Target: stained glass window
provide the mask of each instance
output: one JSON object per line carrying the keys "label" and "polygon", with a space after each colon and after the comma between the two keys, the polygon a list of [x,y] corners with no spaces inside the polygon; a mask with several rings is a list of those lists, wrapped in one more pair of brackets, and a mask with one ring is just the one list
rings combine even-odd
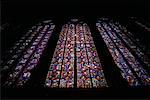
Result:
{"label": "stained glass window", "polygon": [[[52,33],[55,26],[54,24],[48,21],[44,21],[41,23],[37,24],[37,25],[32,27],[32,29],[24,36],[20,38],[22,39],[18,41],[13,48],[10,53],[12,53],[12,59],[11,57],[9,61],[8,59],[7,65],[8,67],[12,67],[12,71],[9,74],[9,76],[6,82],[5,83],[6,86],[21,86],[28,81],[31,75],[31,70],[36,67],[43,52]],[[14,65],[12,65],[13,61],[16,61],[16,64]]]}
{"label": "stained glass window", "polygon": [[138,21],[135,21],[136,24],[140,26],[146,30],[150,32],[150,28],[143,24]]}
{"label": "stained glass window", "polygon": [[[101,64],[93,40],[91,35],[90,30],[87,24],[86,23],[80,24],[79,22],[76,26],[76,24],[65,24],[62,28],[53,57],[53,58],[50,65],[48,73],[46,78],[46,82],[45,83],[46,87],[49,87],[54,88],[52,87],[61,88],[71,88],[75,87],[80,88],[89,88],[96,87],[94,88],[103,87],[107,87],[107,83],[105,79]],[[77,85],[77,86],[75,85],[76,83]]]}
{"label": "stained glass window", "polygon": [[[127,45],[131,46],[131,44],[134,44],[130,41],[132,40],[127,39],[125,34],[121,33],[120,34],[120,30],[116,28],[116,26],[111,23],[108,24],[107,22],[99,20],[97,24],[96,24],[99,31],[110,52],[116,64],[120,69],[120,71],[123,77],[124,78],[130,83],[128,84],[132,86],[143,85],[149,85],[150,83],[150,77],[146,71],[144,70],[142,65],[141,64],[130,51],[126,46],[124,43],[124,41]],[[143,54],[139,51],[133,50],[137,53],[140,53],[137,55]],[[111,27],[115,28],[114,29],[113,31]]]}
{"label": "stained glass window", "polygon": [[148,67],[150,67],[150,60],[148,56],[147,57],[147,53],[146,55],[145,52],[144,48],[145,48],[140,42],[139,44],[139,39],[134,36],[133,35],[131,32],[127,31],[127,29],[119,24],[120,23],[110,23],[111,26],[118,32],[120,33],[117,35],[120,35],[124,41],[125,41],[128,46],[130,46],[130,47],[136,54],[141,61]]}
{"label": "stained glass window", "polygon": [[[89,26],[85,23],[77,19],[71,19],[71,21],[63,25],[57,43],[52,59],[50,63],[48,71],[45,82],[45,87],[56,88],[93,88],[108,87],[108,85],[104,74],[103,67],[99,58],[97,51]],[[150,76],[146,68],[149,68],[149,59],[145,59],[146,56],[142,45],[137,38],[135,39],[133,34],[130,32],[123,26],[119,23],[113,21],[106,18],[102,18],[97,21],[96,26],[110,53],[116,65],[111,67],[118,67],[123,79],[127,81],[130,86],[145,86],[150,85]],[[49,39],[51,36],[55,27],[51,19],[40,23],[34,26],[24,35],[15,44],[8,52],[7,59],[2,65],[2,72],[9,72],[7,77],[4,81],[4,86],[13,87],[23,87],[30,78],[32,74],[32,70],[39,64],[41,56],[42,56],[46,46],[52,44],[47,44]]]}

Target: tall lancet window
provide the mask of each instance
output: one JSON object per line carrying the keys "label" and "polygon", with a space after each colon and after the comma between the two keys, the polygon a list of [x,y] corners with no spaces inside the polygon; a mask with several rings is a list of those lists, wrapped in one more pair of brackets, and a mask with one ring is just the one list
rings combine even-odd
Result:
{"label": "tall lancet window", "polygon": [[5,68],[4,70],[12,69],[10,70],[13,70],[7,75],[9,75],[7,80],[6,81],[4,85],[7,86],[18,86],[16,87],[23,86],[30,78],[31,74],[31,70],[32,70],[36,67],[39,62],[39,60],[45,48],[52,33],[55,26],[51,21],[52,20],[47,20],[49,21],[43,21],[43,22],[36,25],[31,28],[27,34],[21,38],[9,52],[11,53],[9,58],[6,62],[4,67],[8,66],[7,67],[7,69]]}
{"label": "tall lancet window", "polygon": [[99,58],[91,35],[90,30],[87,24],[85,23],[79,23],[75,24],[71,23],[72,24],[65,24],[62,28],[53,57],[49,69],[46,79],[45,86],[53,88],[53,87],[58,88],[75,88],[73,87],[82,88],[89,88],[96,87],[94,88],[103,87],[107,87],[107,85]]}
{"label": "tall lancet window", "polygon": [[114,30],[120,34],[118,34],[121,38],[122,36],[123,41],[127,43],[126,44],[130,47],[129,48],[133,49],[132,50],[135,54],[141,63],[145,65],[144,66],[148,68],[150,70],[149,66],[150,68],[150,59],[145,52],[144,48],[146,47],[144,46],[140,43],[139,44],[139,39],[137,38],[123,26],[122,27],[119,23],[115,22],[115,23],[110,22],[109,24],[110,24],[113,29],[114,27]]}
{"label": "tall lancet window", "polygon": [[[125,78],[127,80],[130,86],[146,85],[150,85],[150,77],[149,75],[144,68],[144,66],[139,62],[144,60],[142,57],[143,55],[138,46],[136,46],[135,42],[131,40],[131,38],[127,36],[131,35],[131,32],[130,34],[124,33],[124,31],[119,28],[121,26],[118,26],[111,22],[107,21],[99,20],[96,25],[101,35],[109,50],[112,56],[114,61],[116,64],[120,69],[120,71],[124,79]],[[142,60],[139,60],[140,59]]]}

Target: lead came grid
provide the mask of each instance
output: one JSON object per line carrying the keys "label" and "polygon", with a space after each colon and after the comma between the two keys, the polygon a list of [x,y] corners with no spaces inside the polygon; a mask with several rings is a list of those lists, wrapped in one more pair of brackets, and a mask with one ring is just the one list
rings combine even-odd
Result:
{"label": "lead came grid", "polygon": [[[49,39],[55,26],[51,23],[43,23],[43,25],[39,25],[39,26],[36,31],[37,31],[37,33],[33,33],[31,36],[35,38],[29,46],[29,47],[26,48],[21,56],[21,57],[18,61],[15,67],[12,72],[9,73],[9,76],[7,80],[4,85],[7,86],[20,86],[24,85],[25,82],[29,79],[31,74],[30,72],[37,64],[42,54],[43,50],[44,50]],[[42,28],[42,30],[39,29]],[[34,35],[37,34],[37,36]]]}
{"label": "lead came grid", "polygon": [[[105,79],[101,64],[100,63],[96,49],[88,26],[84,22],[83,26],[82,24],[76,24],[78,25],[72,24],[65,24],[62,28],[53,57],[52,61],[50,65],[48,73],[46,79],[45,85],[48,87],[55,88],[59,87],[60,88],[71,88],[76,87],[75,85],[75,81],[77,84],[77,88],[89,88],[96,87],[94,88],[103,87],[107,87],[107,83]],[[75,76],[73,75],[77,75],[77,80],[75,80]],[[74,64],[76,64],[76,69]],[[76,62],[75,60],[76,57]]]}
{"label": "lead came grid", "polygon": [[[149,76],[143,68],[142,66],[129,51],[122,42],[111,29],[107,24],[103,22],[99,22],[98,24],[97,22],[98,31],[99,29],[100,33],[102,36],[105,42],[108,47],[110,52],[112,55],[114,59],[114,60],[118,66],[121,70],[122,75],[129,83],[129,85],[134,86],[136,86],[140,84],[130,69],[130,65],[131,67],[140,79],[141,79],[143,84],[145,85],[149,85],[150,83],[150,78]],[[118,50],[114,48],[116,48],[117,46]],[[106,32],[104,31],[107,30]],[[127,64],[126,62],[127,60]],[[129,63],[129,67],[128,65]],[[104,28],[106,29],[103,29]]]}

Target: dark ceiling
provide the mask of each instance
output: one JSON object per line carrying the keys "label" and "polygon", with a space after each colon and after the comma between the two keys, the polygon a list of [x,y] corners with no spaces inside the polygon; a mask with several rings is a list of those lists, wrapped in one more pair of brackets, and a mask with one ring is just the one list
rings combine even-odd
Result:
{"label": "dark ceiling", "polygon": [[33,18],[42,18],[51,16],[55,17],[72,16],[84,16],[88,17],[97,16],[148,16],[149,12],[149,5],[148,0],[31,0],[2,0],[2,16],[3,20],[13,19],[17,18],[16,19],[22,18],[24,19]]}
{"label": "dark ceiling", "polygon": [[94,19],[95,21],[95,18],[103,16],[112,17],[112,16],[116,18],[117,17],[130,17],[128,16],[144,17],[144,19],[149,18],[149,6],[150,8],[148,1],[150,0],[2,0],[1,3],[2,12],[1,14],[2,18],[1,22],[3,23],[1,24],[9,23],[9,26],[12,26],[13,29],[15,29],[14,27],[16,26],[28,24],[36,23],[42,20],[52,19],[51,18],[58,20],[56,21],[60,23],[62,23],[60,22],[69,17],[81,17],[85,18]]}

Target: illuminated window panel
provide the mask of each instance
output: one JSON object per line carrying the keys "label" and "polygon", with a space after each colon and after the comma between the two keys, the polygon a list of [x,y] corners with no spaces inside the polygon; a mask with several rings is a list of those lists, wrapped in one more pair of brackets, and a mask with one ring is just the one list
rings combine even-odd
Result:
{"label": "illuminated window panel", "polygon": [[88,71],[90,71],[88,67],[89,67],[88,64],[88,60],[86,52],[86,48],[84,43],[85,41],[84,37],[84,33],[83,26],[80,24],[79,23],[76,27],[76,51],[77,67],[77,76],[78,74],[77,79],[77,87],[80,88],[91,88],[92,86],[90,75],[90,72]]}
{"label": "illuminated window panel", "polygon": [[137,21],[134,22],[146,30],[150,32],[150,28],[149,28],[145,25],[144,25],[141,23]]}
{"label": "illuminated window panel", "polygon": [[[116,45],[120,50],[121,52],[127,60],[130,65],[136,73],[137,74],[139,78],[141,78],[142,81],[144,85],[150,85],[150,77],[147,72],[143,69],[143,67],[131,53],[123,43],[116,35],[107,24],[103,24],[108,33],[111,37],[112,38],[116,38],[117,40],[118,41],[114,41]],[[110,35],[111,34],[113,35]]]}
{"label": "illuminated window panel", "polygon": [[112,56],[114,60],[114,61],[119,68],[120,68],[120,72],[121,72],[123,78],[125,78],[128,82],[130,86],[135,86],[140,85],[140,84],[136,78],[133,74],[129,67],[126,63],[123,57],[117,49],[115,45],[108,35],[103,28],[100,23],[97,23],[97,26],[100,33],[102,37],[108,48],[108,49]]}
{"label": "illuminated window panel", "polygon": [[122,42],[111,29],[106,23],[102,23],[103,27],[107,30],[107,34],[108,33],[110,37],[118,48],[119,48],[119,50],[123,55],[127,61],[129,65],[130,65],[137,75],[141,80],[144,85],[149,85],[150,79],[149,75],[148,75],[144,69],[143,70],[142,66],[136,59],[129,51]]}
{"label": "illuminated window panel", "polygon": [[43,51],[44,50],[49,39],[52,33],[53,32],[49,30],[41,42],[38,46],[39,47],[36,47],[40,49],[37,49],[30,59],[28,63],[20,77],[17,83],[18,83],[17,86],[23,85],[25,82],[29,80],[31,74],[30,71],[36,66],[37,66],[38,63],[41,55],[42,55]]}
{"label": "illuminated window panel", "polygon": [[[133,33],[128,32],[126,28],[122,26],[117,23],[116,25],[112,24],[118,31],[120,27],[121,31],[122,30],[124,31],[122,32],[119,31],[121,35],[125,36],[124,37],[124,40],[128,41],[126,43],[130,44],[130,49],[131,47],[133,51],[136,52],[136,53],[138,56],[142,61],[143,62],[145,63],[148,68],[150,65],[150,59],[145,53],[144,55],[144,51],[143,48],[145,47],[141,46],[142,45],[137,42],[139,41],[136,41],[135,37],[131,34]],[[126,38],[127,36],[128,38],[129,39]]]}
{"label": "illuminated window panel", "polygon": [[[143,52],[140,52],[140,48],[130,39],[131,38],[127,36],[127,34],[121,31],[118,26],[114,25],[113,23],[109,23],[113,29],[117,32],[119,36],[122,36],[122,38],[132,49],[136,48],[134,49],[138,49],[135,51],[138,52],[140,54]],[[141,57],[143,55],[142,53]],[[132,48],[132,47],[133,47],[134,48]]]}
{"label": "illuminated window panel", "polygon": [[[104,75],[102,68],[102,66],[100,62],[100,60],[98,56],[98,54],[96,50],[96,48],[94,44],[94,41],[93,41],[89,27],[88,28],[87,24],[84,24],[83,28],[84,30],[85,36],[85,41],[89,41],[89,43],[87,43],[85,42],[87,54],[88,61],[90,66],[89,69],[90,67],[90,75],[92,76],[90,76],[92,80],[93,86],[94,87],[107,87],[107,83],[105,78]],[[86,38],[87,37],[89,36],[89,38]]]}
{"label": "illuminated window panel", "polygon": [[[112,23],[109,24],[115,29],[118,30],[117,34],[122,37],[122,38],[131,49],[135,52],[138,57],[138,59],[139,57],[141,61],[147,65],[145,66],[150,66],[150,62],[149,64],[150,60],[149,59],[145,60],[147,59],[143,59],[146,57],[143,57],[147,55],[144,55],[143,51],[139,48],[140,47],[135,44],[133,43],[135,42],[131,41],[131,39],[126,36],[126,34],[120,31],[119,30],[117,26],[116,26]],[[147,58],[148,58],[148,57],[147,56]]]}
{"label": "illuminated window panel", "polygon": [[117,22],[113,24],[117,25],[115,26],[118,26],[119,30],[120,28],[122,32],[123,30],[123,34],[124,32],[127,37],[128,35],[128,39],[129,37],[135,44],[136,42],[137,47],[138,45],[140,49],[143,49],[144,48],[142,44],[141,46],[141,43],[139,41],[139,39],[138,39],[130,32],[123,26],[121,25]]}
{"label": "illuminated window panel", "polygon": [[[75,32],[75,26],[72,24],[70,24],[69,27],[66,40],[65,50],[63,63],[64,67],[62,70],[64,72],[61,72],[62,77],[61,78],[60,80],[66,79],[66,87],[69,88],[70,88],[74,86],[74,48],[75,42],[74,44],[75,38],[74,36]],[[60,83],[61,85],[61,82]]]}
{"label": "illuminated window panel", "polygon": [[[80,44],[81,50],[81,57],[80,55],[78,56],[81,60],[81,64],[78,70],[78,64],[77,67],[77,72],[81,70],[82,71],[81,75],[84,76],[81,78],[86,80],[85,82],[83,81],[82,83],[83,85],[79,86],[80,87],[86,88],[89,87],[89,88],[92,87],[101,87],[105,86],[106,88],[107,84],[106,81],[104,77],[103,71],[99,69],[102,69],[98,56],[95,45],[94,44],[91,34],[87,25],[88,24],[83,24],[83,26],[80,26],[79,29],[80,31],[77,33],[82,34],[84,35],[82,36],[84,37],[79,37],[82,41],[82,38],[83,38],[83,42]],[[84,82],[86,84],[84,84],[83,84]],[[81,82],[80,80],[79,82]],[[80,73],[79,74],[80,76]]]}
{"label": "illuminated window panel", "polygon": [[32,29],[31,29],[26,33],[28,34],[24,34],[26,35],[22,37],[11,50],[10,49],[9,55],[12,55],[8,58],[9,60],[3,65],[5,65],[4,67],[4,71],[5,70],[11,67],[15,62],[21,55],[21,54],[24,50],[31,42],[35,35],[38,34],[38,28],[42,28],[40,27],[38,27],[36,31],[35,28],[37,27],[32,27]]}
{"label": "illuminated window panel", "polygon": [[[65,45],[67,37],[68,27],[67,23],[66,25],[64,25],[61,31],[58,42],[57,43],[57,44],[53,57],[52,61],[50,65],[48,73],[46,78],[46,82],[45,82],[47,87],[59,87],[59,83],[61,82],[60,87],[66,87],[67,84],[66,83],[65,74],[64,76],[65,66],[63,64],[64,57]],[[62,78],[62,79],[59,78],[63,77]]]}
{"label": "illuminated window panel", "polygon": [[[65,25],[64,25],[60,34],[57,44],[49,70],[46,78],[46,82],[45,83],[46,87],[57,88],[57,87],[62,88],[73,88],[75,84],[73,83],[77,82],[77,88],[88,88],[97,87],[95,88],[102,87],[107,87],[107,84],[104,75],[98,56],[90,31],[87,25],[88,24],[76,24],[78,25],[71,24],[67,24]],[[77,76],[77,80],[75,80],[75,73]],[[76,64],[76,69],[74,64]],[[94,57],[89,57],[92,56]],[[75,60],[76,58],[76,62]]]}
{"label": "illuminated window panel", "polygon": [[[9,60],[12,58],[12,55],[15,51],[16,53],[17,48],[19,52],[20,51],[22,50],[19,50],[19,48],[24,40],[20,39],[19,41],[15,43],[15,45],[7,52],[8,54],[4,57],[9,59],[7,59],[6,63],[9,64],[13,64],[11,63],[10,62]],[[28,35],[30,32],[27,32]],[[9,57],[11,56],[11,58],[8,58]],[[23,35],[23,37],[24,37],[24,36]],[[14,55],[15,55],[15,54],[14,53]],[[6,57],[6,56],[7,56],[8,57]]]}
{"label": "illuminated window panel", "polygon": [[21,39],[17,41],[13,47],[11,48],[10,53],[13,53],[15,49],[16,50],[19,46],[20,45],[23,43],[24,43],[24,42],[28,36],[30,36],[33,31],[33,29],[34,31],[36,27],[32,27],[25,35],[21,37]]}
{"label": "illuminated window panel", "polygon": [[[54,25],[43,25],[42,27],[44,28],[38,33],[38,34],[35,39],[22,55],[22,56],[19,60],[17,64],[15,69],[10,73],[5,85],[10,86],[10,85],[15,83],[23,71],[23,74],[25,74],[24,78],[25,76],[29,77],[30,76],[29,73],[30,73],[29,70],[26,74],[27,69],[26,71],[27,66],[28,67],[32,67],[31,66],[34,68],[36,66],[39,59],[39,55],[38,54],[42,55],[41,54],[46,45],[46,42],[48,42],[48,39],[51,34],[52,31],[50,29],[51,26],[54,28]],[[20,83],[20,81],[25,82],[27,79],[24,81],[20,79],[19,81]],[[28,64],[33,63],[30,65]],[[40,28],[37,29],[40,30]]]}

